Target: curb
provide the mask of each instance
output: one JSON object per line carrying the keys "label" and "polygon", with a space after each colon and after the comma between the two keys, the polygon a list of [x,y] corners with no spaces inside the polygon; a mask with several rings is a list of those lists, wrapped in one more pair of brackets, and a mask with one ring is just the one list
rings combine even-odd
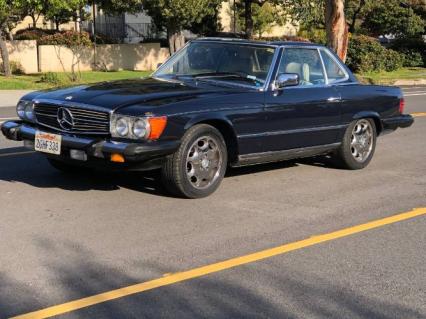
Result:
{"label": "curb", "polygon": [[417,80],[395,80],[393,83],[393,85],[400,86],[413,86],[422,85],[426,85],[426,79],[419,79]]}

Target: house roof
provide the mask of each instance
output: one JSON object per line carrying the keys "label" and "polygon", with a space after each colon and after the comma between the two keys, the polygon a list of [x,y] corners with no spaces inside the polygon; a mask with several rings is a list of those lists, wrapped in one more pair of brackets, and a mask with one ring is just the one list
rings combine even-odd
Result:
{"label": "house roof", "polygon": [[310,42],[306,42],[284,41],[257,41],[244,39],[234,38],[225,38],[211,37],[208,37],[204,38],[199,38],[193,41],[209,42],[210,41],[215,42],[234,43],[238,43],[250,45],[250,44],[255,45],[279,46],[284,46],[282,45],[291,46],[315,46],[322,47],[323,45],[318,44]]}

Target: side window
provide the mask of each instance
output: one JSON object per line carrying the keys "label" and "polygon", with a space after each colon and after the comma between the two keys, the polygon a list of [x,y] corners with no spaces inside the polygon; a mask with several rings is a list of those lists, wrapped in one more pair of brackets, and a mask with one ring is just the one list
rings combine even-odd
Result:
{"label": "side window", "polygon": [[279,73],[294,73],[299,75],[300,86],[325,85],[325,78],[324,74],[321,60],[317,49],[293,48],[285,48],[280,64]]}
{"label": "side window", "polygon": [[321,51],[321,52],[324,63],[328,78],[329,83],[332,84],[339,81],[346,79],[347,75],[346,74],[336,61],[331,57],[330,53],[324,50]]}

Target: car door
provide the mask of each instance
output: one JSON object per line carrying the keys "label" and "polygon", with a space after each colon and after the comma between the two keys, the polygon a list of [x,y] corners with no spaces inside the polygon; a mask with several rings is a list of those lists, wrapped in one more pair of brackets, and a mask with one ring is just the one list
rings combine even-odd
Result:
{"label": "car door", "polygon": [[264,152],[286,150],[332,144],[337,142],[338,133],[341,128],[341,113],[340,106],[341,98],[335,87],[327,84],[327,75],[318,48],[306,47],[284,47],[275,77],[282,73],[295,73],[299,75],[299,85],[280,89],[269,89],[265,94],[265,109],[267,124],[267,130],[264,134],[263,143]]}

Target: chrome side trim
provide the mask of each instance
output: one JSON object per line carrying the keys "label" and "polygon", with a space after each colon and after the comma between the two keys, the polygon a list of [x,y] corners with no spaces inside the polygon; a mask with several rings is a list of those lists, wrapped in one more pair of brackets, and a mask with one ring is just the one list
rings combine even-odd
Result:
{"label": "chrome side trim", "polygon": [[237,163],[236,163],[231,166],[235,167],[253,165],[263,163],[276,162],[280,161],[293,159],[297,158],[310,157],[328,153],[338,148],[342,143],[334,143],[332,144],[322,145],[309,147],[286,150],[258,153],[239,155]]}
{"label": "chrome side trim", "polygon": [[329,130],[336,130],[345,128],[349,125],[348,124],[345,124],[341,125],[328,126],[318,127],[308,128],[298,129],[288,130],[276,131],[272,131],[260,133],[250,134],[246,134],[238,135],[237,138],[240,139],[259,137],[264,137],[281,135],[285,135],[303,133],[315,132]]}

